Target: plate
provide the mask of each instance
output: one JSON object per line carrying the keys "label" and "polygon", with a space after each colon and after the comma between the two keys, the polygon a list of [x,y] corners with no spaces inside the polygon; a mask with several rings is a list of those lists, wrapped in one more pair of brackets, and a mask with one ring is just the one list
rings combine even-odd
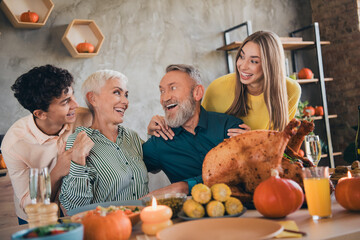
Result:
{"label": "plate", "polygon": [[86,211],[95,209],[97,206],[108,207],[111,205],[116,206],[144,206],[140,200],[131,200],[129,201],[116,201],[110,202],[96,203],[84,206],[67,211],[67,215],[72,216],[78,213]]}
{"label": "plate", "polygon": [[207,218],[207,219],[191,221],[179,223],[164,229],[157,233],[157,238],[161,240],[165,240],[169,239],[176,240],[190,239],[194,240],[215,239],[237,240],[242,239],[267,239],[275,236],[282,232],[283,228],[278,222],[269,220],[253,218]]}
{"label": "plate", "polygon": [[[63,228],[68,229],[69,227],[73,227],[73,229],[69,231],[60,234],[44,236],[40,237],[32,238],[31,239],[39,240],[37,239],[46,240],[50,240],[48,239],[55,240],[61,240],[65,239],[78,240],[82,240],[83,238],[84,229],[82,224],[78,223],[67,223],[65,224],[58,224],[54,225],[54,228]],[[13,234],[11,237],[12,240],[19,240],[28,239],[24,237],[31,232],[37,229],[38,229],[38,227],[34,227],[36,228],[33,228],[21,230]]]}
{"label": "plate", "polygon": [[[115,206],[123,206],[128,208],[132,210],[132,211],[136,209],[134,208],[138,208],[140,211],[135,213],[132,213],[128,215],[126,215],[130,220],[132,224],[132,226],[136,225],[140,220],[140,212],[144,207],[145,206],[132,206],[116,205],[112,205]],[[75,214],[70,218],[71,222],[77,223],[81,223],[83,218],[88,212],[92,211],[94,210],[89,210],[87,211],[86,211]]]}
{"label": "plate", "polygon": [[244,207],[242,211],[239,213],[231,215],[226,215],[218,217],[210,217],[206,216],[201,218],[193,218],[186,216],[186,214],[182,211],[178,213],[178,217],[184,220],[188,220],[186,221],[193,220],[199,220],[206,219],[223,218],[229,218],[238,217],[242,215],[246,212],[247,209]]}

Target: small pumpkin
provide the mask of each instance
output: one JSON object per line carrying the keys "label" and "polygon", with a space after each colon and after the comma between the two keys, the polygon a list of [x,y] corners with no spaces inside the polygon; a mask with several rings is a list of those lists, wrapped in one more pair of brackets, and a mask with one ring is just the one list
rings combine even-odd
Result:
{"label": "small pumpkin", "polygon": [[2,154],[0,154],[0,169],[3,169],[7,168],[4,160]]}
{"label": "small pumpkin", "polygon": [[23,22],[28,22],[37,23],[39,19],[39,15],[37,13],[33,12],[32,13],[29,9],[28,12],[25,12],[21,14],[20,19]]}
{"label": "small pumpkin", "polygon": [[299,79],[312,79],[313,77],[313,72],[308,68],[303,68],[299,71],[298,75]]}
{"label": "small pumpkin", "polygon": [[80,43],[76,46],[77,51],[80,53],[93,53],[95,49],[95,48],[92,44],[85,41],[86,42]]}
{"label": "small pumpkin", "polygon": [[324,111],[322,106],[316,106],[315,109],[315,115],[318,116],[323,116],[324,115]]}
{"label": "small pumpkin", "polygon": [[348,210],[355,211],[360,211],[360,177],[356,177],[348,178],[350,177],[346,177],[339,180],[335,189],[335,196],[338,203],[343,207]]}
{"label": "small pumpkin", "polygon": [[130,238],[132,230],[131,222],[122,210],[118,210],[113,212],[107,213],[100,213],[92,211],[90,212],[83,218],[82,223],[84,226],[84,240],[94,240],[98,239],[107,240],[113,239],[122,240],[126,240]]}
{"label": "small pumpkin", "polygon": [[315,108],[311,106],[308,106],[304,108],[303,112],[304,116],[314,116],[315,114]]}
{"label": "small pumpkin", "polygon": [[259,184],[255,190],[253,198],[255,207],[260,213],[266,217],[271,218],[280,218],[284,217],[300,208],[304,200],[304,196],[303,191],[299,184],[294,181],[290,179],[280,178],[278,171],[272,169],[271,177],[264,181]]}

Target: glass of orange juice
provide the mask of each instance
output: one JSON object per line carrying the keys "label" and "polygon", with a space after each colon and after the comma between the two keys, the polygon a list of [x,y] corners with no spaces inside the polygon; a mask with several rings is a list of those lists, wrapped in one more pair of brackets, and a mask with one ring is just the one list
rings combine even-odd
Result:
{"label": "glass of orange juice", "polygon": [[320,166],[322,167],[315,167],[303,168],[304,183],[305,193],[308,209],[310,214],[314,220],[318,220],[324,218],[328,218],[332,216],[331,207],[330,189],[329,180],[329,171],[328,167]]}

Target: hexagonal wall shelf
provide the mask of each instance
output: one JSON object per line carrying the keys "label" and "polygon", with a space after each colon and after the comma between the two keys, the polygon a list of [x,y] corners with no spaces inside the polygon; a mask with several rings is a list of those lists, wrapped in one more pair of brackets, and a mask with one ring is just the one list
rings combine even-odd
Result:
{"label": "hexagonal wall shelf", "polygon": [[[19,28],[39,28],[45,25],[48,18],[54,6],[53,2],[50,0],[4,0],[0,3],[0,7],[14,27]],[[36,12],[39,16],[39,20],[37,23],[23,22],[20,19],[21,14],[30,10],[32,12]]]}
{"label": "hexagonal wall shelf", "polygon": [[[68,26],[62,38],[63,43],[73,58],[89,58],[98,55],[100,49],[105,37],[104,37],[99,28],[93,20],[86,20],[74,19]],[[94,53],[79,53],[76,48],[77,45],[83,42],[87,42],[92,44],[95,48]]]}

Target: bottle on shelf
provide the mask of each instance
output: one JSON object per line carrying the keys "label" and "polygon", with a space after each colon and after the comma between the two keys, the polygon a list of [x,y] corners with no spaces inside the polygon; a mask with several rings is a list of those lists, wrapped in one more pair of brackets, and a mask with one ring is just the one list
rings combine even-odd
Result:
{"label": "bottle on shelf", "polygon": [[360,104],[358,107],[358,124],[356,136],[355,141],[355,148],[356,160],[360,160]]}

